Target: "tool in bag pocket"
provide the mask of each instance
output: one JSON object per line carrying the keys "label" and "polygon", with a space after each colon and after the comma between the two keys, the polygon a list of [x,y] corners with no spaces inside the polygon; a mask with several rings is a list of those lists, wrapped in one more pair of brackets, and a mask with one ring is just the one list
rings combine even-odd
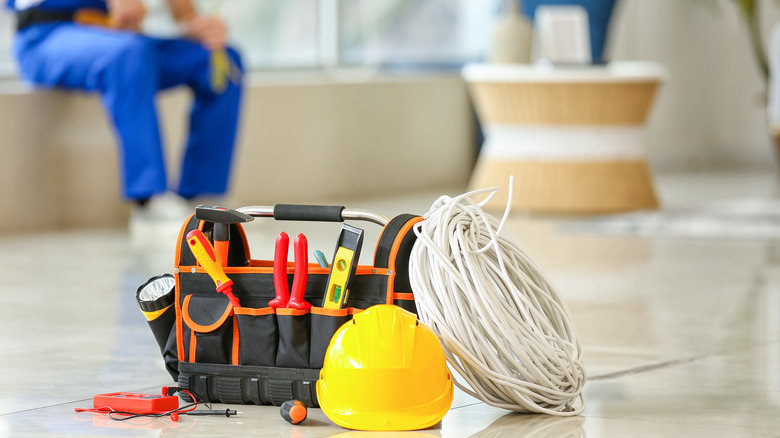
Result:
{"label": "tool in bag pocket", "polygon": [[206,271],[215,283],[217,292],[223,293],[230,301],[234,307],[240,307],[240,303],[232,292],[232,286],[233,282],[226,276],[214,249],[201,231],[196,229],[191,231],[187,235],[187,241],[190,249],[198,262]]}
{"label": "tool in bag pocket", "polygon": [[350,282],[355,275],[363,240],[363,230],[344,224],[339,235],[328,280],[325,296],[322,306],[323,308],[336,309],[341,309],[348,300]]}
{"label": "tool in bag pocket", "polygon": [[[287,400],[297,399],[309,406],[318,406],[315,387],[328,345],[334,333],[355,314],[376,304],[396,304],[412,312],[416,311],[408,276],[409,253],[416,237],[411,227],[423,218],[413,215],[402,215],[392,219],[364,210],[351,210],[343,207],[280,204],[272,207],[254,206],[232,210],[221,207],[201,206],[183,225],[176,251],[175,281],[176,347],[179,386],[192,392],[205,401],[280,405]],[[357,265],[360,245],[354,246],[353,266],[341,266],[353,273],[344,284],[340,306],[323,307],[332,270],[338,267],[308,263],[308,246],[302,233],[296,239],[294,264],[286,262],[289,239],[286,234],[277,241],[273,260],[252,260],[243,226],[245,216],[251,218],[267,217],[277,220],[342,222],[346,220],[367,221],[383,226],[376,248],[372,265]],[[189,247],[188,235],[203,235],[206,241],[229,236],[214,258],[208,257],[206,263],[200,263]],[[229,281],[235,301],[215,290]],[[338,251],[343,242],[334,237],[334,266]],[[215,259],[227,262],[216,265]],[[360,229],[344,224],[344,228]]]}
{"label": "tool in bag pocket", "polygon": [[306,236],[300,233],[296,238],[294,243],[295,263],[295,269],[292,288],[290,291],[286,270],[289,241],[289,237],[285,232],[281,232],[277,238],[275,247],[274,268],[274,282],[275,298],[269,302],[269,307],[276,308],[283,308],[287,307],[302,310],[310,309],[311,304],[304,300],[305,287],[308,279],[308,246]]}

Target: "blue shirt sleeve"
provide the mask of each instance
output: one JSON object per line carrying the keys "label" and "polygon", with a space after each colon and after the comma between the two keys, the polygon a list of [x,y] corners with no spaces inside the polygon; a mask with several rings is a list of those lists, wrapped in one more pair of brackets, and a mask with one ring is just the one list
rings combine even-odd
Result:
{"label": "blue shirt sleeve", "polygon": [[43,9],[60,10],[72,10],[89,8],[90,9],[96,9],[106,11],[107,7],[105,0],[18,0],[7,0],[6,7],[10,9],[17,9],[22,10],[34,7]]}

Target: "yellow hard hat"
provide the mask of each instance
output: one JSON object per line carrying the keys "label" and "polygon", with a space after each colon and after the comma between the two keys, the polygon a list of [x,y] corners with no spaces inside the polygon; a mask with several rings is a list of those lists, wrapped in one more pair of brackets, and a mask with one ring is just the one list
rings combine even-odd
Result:
{"label": "yellow hard hat", "polygon": [[393,305],[377,305],[355,315],[354,319],[337,330],[330,342],[317,385],[317,395],[320,407],[329,419],[342,427],[359,430],[414,430],[427,428],[439,422],[450,408],[453,397],[453,384],[447,368],[444,353],[437,337],[429,328],[417,322],[416,315]]}

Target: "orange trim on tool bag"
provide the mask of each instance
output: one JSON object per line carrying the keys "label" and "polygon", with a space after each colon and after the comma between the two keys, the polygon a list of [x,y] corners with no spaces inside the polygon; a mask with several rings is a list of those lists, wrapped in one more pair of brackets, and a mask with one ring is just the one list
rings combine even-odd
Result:
{"label": "orange trim on tool bag", "polygon": [[225,273],[228,274],[232,273],[239,274],[245,273],[258,274],[273,274],[273,266],[266,266],[260,267],[252,266],[251,261],[249,267],[228,267],[224,268]]}
{"label": "orange trim on tool bag", "polygon": [[238,328],[238,324],[234,322],[233,327],[233,339],[231,363],[233,365],[239,365],[239,354],[240,338]]}
{"label": "orange trim on tool bag", "polygon": [[[393,274],[397,274],[396,273],[396,257],[400,246],[403,240],[414,225],[424,220],[424,218],[418,216],[407,221],[399,231],[391,247],[388,263],[388,267],[393,270]],[[395,275],[393,275],[388,279],[388,286],[389,290],[387,295],[387,304],[393,304],[394,280]]]}
{"label": "orange trim on tool bag", "polygon": [[[257,267],[256,268],[248,267],[232,266],[222,267],[224,273],[229,276],[231,274],[271,274],[273,268]],[[179,270],[185,273],[191,273],[194,267],[195,273],[204,273],[208,274],[204,268],[200,265],[178,265]]]}
{"label": "orange trim on tool bag", "polygon": [[244,228],[240,223],[236,224],[238,230],[241,237],[243,247],[244,251],[244,255],[246,260],[251,260],[250,248]]}
{"label": "orange trim on tool bag", "polygon": [[[223,269],[226,274],[232,273],[237,274],[251,273],[256,274],[273,274],[273,262],[266,260],[251,260],[248,267],[224,267]],[[356,275],[369,275],[374,274],[383,275],[387,275],[388,269],[384,268],[376,268],[370,265],[359,265],[356,269]],[[316,264],[309,263],[308,274],[330,274],[330,268],[323,268]],[[294,274],[294,262],[287,262],[287,274]],[[193,266],[180,266],[180,270],[189,272]],[[197,272],[206,272],[201,267],[195,266]]]}
{"label": "orange trim on tool bag", "polygon": [[[186,230],[187,226],[194,215],[195,214],[191,214],[182,226],[179,235],[178,243],[176,248],[175,259],[177,262],[181,260],[181,242],[186,242],[184,238],[186,234]],[[244,251],[244,255],[247,260],[251,259],[249,246],[246,234],[241,224],[237,223],[236,225],[240,235]],[[206,221],[201,220],[198,223],[197,229],[202,231]],[[196,261],[195,267],[200,266],[200,264]]]}
{"label": "orange trim on tool bag", "polygon": [[310,312],[307,310],[302,310],[290,308],[277,308],[275,313],[278,315],[282,315],[297,316],[303,315]]}
{"label": "orange trim on tool bag", "polygon": [[[181,317],[177,317],[175,322],[176,324],[177,353],[178,360],[181,362],[184,362],[184,354],[183,331],[183,322]],[[182,315],[182,312],[179,299],[180,295],[180,277],[177,272],[174,277],[175,279],[175,309],[176,315]],[[177,249],[178,252],[178,246]]]}
{"label": "orange trim on tool bag", "polygon": [[188,327],[199,332],[204,333],[212,332],[222,326],[230,315],[233,308],[232,303],[228,303],[224,312],[216,322],[208,326],[200,325],[192,320],[189,314],[189,304],[193,295],[188,295],[184,300],[182,307],[182,318]]}
{"label": "orange trim on tool bag", "polygon": [[250,260],[249,267],[253,267],[258,268],[260,267],[265,268],[273,268],[273,261],[267,260]]}
{"label": "orange trim on tool bag", "polygon": [[330,267],[322,267],[317,263],[309,263],[308,266],[308,273],[311,274],[329,274],[330,272]]}
{"label": "orange trim on tool bag", "polygon": [[379,234],[379,238],[377,240],[374,249],[374,256],[375,258],[378,251],[382,236],[390,222],[389,220],[383,227]]}
{"label": "orange trim on tool bag", "polygon": [[385,268],[376,268],[370,265],[359,265],[356,269],[356,275],[370,275],[374,274],[381,275],[387,275],[389,270]]}
{"label": "orange trim on tool bag", "polygon": [[[411,228],[416,224],[424,220],[424,218],[420,217],[415,217],[406,222],[402,228],[399,231],[394,241],[390,251],[390,256],[388,261],[388,265],[391,269],[395,269],[396,261],[396,256],[398,252],[400,246],[403,240],[408,233]],[[399,239],[398,237],[402,237]]]}
{"label": "orange trim on tool bag", "polygon": [[393,304],[394,284],[395,276],[395,272],[393,272],[393,274],[388,276],[388,280],[387,289],[388,287],[387,295],[387,299],[386,304]]}
{"label": "orange trim on tool bag", "polygon": [[414,294],[412,293],[393,293],[393,300],[414,300]]}
{"label": "orange trim on tool bag", "polygon": [[181,242],[185,241],[186,231],[187,226],[194,215],[194,212],[185,220],[180,229],[178,240],[179,243],[176,245],[175,254],[176,265],[181,261],[181,246],[182,248]]}
{"label": "orange trim on tool bag", "polygon": [[330,309],[319,307],[311,307],[309,311],[313,314],[321,315],[338,317],[339,316],[346,316],[350,314],[350,308]]}
{"label": "orange trim on tool bag", "polygon": [[270,307],[258,308],[234,307],[234,312],[235,314],[255,316],[266,315],[275,313],[275,309]]}
{"label": "orange trim on tool bag", "polygon": [[349,310],[350,315],[354,315],[353,316],[365,310],[366,309],[362,309],[354,307],[350,307]]}
{"label": "orange trim on tool bag", "polygon": [[190,329],[190,340],[189,359],[188,361],[192,363],[196,362],[196,355],[197,341],[197,337],[194,330]]}

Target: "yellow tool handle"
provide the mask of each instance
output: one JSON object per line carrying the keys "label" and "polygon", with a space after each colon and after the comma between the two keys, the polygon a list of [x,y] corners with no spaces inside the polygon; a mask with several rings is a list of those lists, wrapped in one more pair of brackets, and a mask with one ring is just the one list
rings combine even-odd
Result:
{"label": "yellow tool handle", "polygon": [[188,233],[187,240],[189,246],[196,259],[215,283],[218,289],[222,286],[232,284],[232,280],[230,280],[224,272],[213,248],[205,236],[201,231],[196,229]]}
{"label": "yellow tool handle", "polygon": [[325,296],[322,307],[329,309],[338,309],[343,307],[348,298],[348,292],[347,288],[352,269],[352,265],[354,260],[355,252],[344,247],[339,247],[334,258],[332,265]]}
{"label": "yellow tool handle", "polygon": [[227,87],[231,69],[230,62],[225,49],[212,49],[210,56],[210,79],[212,91],[218,94],[223,93]]}
{"label": "yellow tool handle", "polygon": [[153,311],[143,311],[142,309],[142,312],[148,321],[152,321],[154,320],[165,312],[172,305],[169,305],[164,308],[159,310]]}

